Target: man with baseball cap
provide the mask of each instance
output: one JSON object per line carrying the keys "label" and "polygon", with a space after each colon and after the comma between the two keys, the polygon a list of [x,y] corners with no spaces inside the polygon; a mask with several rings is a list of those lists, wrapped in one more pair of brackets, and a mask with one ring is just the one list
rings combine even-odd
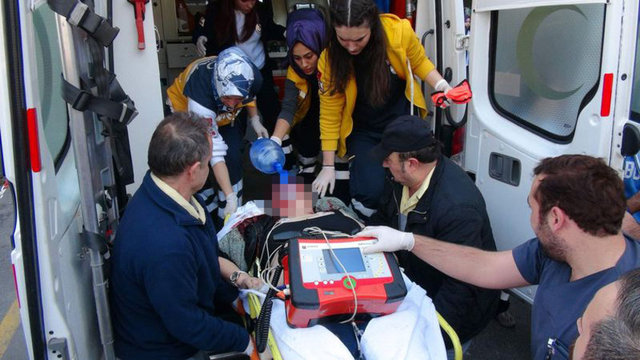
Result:
{"label": "man with baseball cap", "polygon": [[[416,116],[402,116],[387,125],[380,143],[370,153],[389,170],[393,178],[386,186],[381,204],[367,225],[387,225],[404,232],[418,234],[492,251],[496,249],[483,197],[467,174],[457,165],[441,154],[441,144],[434,137],[426,121]],[[397,255],[409,278],[424,288],[432,299],[437,310],[457,332],[465,350],[473,336],[477,335],[494,316],[498,300],[498,291],[484,289],[461,282],[442,273],[408,251],[398,251]],[[452,348],[446,336],[447,347]]]}

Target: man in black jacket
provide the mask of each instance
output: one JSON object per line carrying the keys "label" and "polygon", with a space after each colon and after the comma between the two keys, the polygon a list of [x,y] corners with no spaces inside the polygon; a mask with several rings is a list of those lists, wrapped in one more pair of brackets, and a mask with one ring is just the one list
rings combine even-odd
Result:
{"label": "man in black jacket", "polygon": [[[426,121],[416,116],[402,116],[388,124],[383,134],[381,142],[371,153],[392,173],[393,181],[388,182],[378,210],[367,225],[386,225],[402,231],[432,237],[446,241],[492,251],[496,250],[491,228],[484,201],[481,194],[467,174],[457,165],[441,154],[441,145],[433,136]],[[442,273],[407,251],[399,251],[397,256],[408,277],[425,289],[432,299],[437,310],[457,332],[465,351],[473,337],[481,331],[495,314],[498,298],[498,291],[484,289],[461,282]],[[452,347],[450,341],[445,337],[448,350]]]}

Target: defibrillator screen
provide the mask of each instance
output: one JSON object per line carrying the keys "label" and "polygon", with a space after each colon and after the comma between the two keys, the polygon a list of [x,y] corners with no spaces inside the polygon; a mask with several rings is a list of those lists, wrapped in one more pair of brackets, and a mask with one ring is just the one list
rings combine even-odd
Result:
{"label": "defibrillator screen", "polygon": [[[340,248],[338,249],[334,249],[334,253],[345,268],[347,272],[351,273],[354,272],[362,272],[366,271],[361,252],[359,248]],[[322,251],[327,273],[329,274],[340,273],[343,271],[329,249],[323,249]]]}

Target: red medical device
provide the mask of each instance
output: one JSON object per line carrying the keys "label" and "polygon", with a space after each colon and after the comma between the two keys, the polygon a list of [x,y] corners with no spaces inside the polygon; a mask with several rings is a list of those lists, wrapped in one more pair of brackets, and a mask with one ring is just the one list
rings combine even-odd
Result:
{"label": "red medical device", "polygon": [[363,254],[361,248],[378,241],[374,238],[362,237],[354,238],[329,238],[330,246],[325,239],[294,238],[289,240],[289,254],[281,260],[284,270],[284,282],[289,285],[290,296],[285,302],[288,325],[292,327],[306,327],[325,322],[345,320],[352,316],[357,297],[357,318],[373,317],[393,313],[405,297],[407,290],[395,257],[390,253]]}

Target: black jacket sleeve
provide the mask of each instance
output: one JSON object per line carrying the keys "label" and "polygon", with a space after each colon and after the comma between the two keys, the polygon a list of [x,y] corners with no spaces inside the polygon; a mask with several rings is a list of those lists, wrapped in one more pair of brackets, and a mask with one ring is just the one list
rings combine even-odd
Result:
{"label": "black jacket sleeve", "polygon": [[[498,292],[479,288],[444,275],[441,285],[433,299],[436,309],[456,331],[462,342],[466,341],[477,334],[486,322],[488,316],[494,313],[486,308],[492,308]],[[476,209],[470,206],[454,207],[444,213],[437,221],[434,228],[435,232],[434,237],[440,240],[478,248],[482,248],[482,239],[484,219]],[[445,336],[447,347],[451,346],[447,335]]]}

